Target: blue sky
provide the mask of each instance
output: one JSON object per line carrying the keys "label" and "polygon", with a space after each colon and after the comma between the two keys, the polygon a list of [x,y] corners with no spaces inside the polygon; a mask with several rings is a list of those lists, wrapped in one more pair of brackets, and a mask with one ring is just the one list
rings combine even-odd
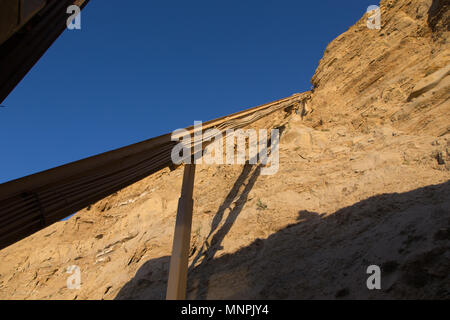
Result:
{"label": "blue sky", "polygon": [[82,14],[82,29],[75,31],[66,30],[4,102],[5,108],[0,108],[1,159],[0,183],[137,142],[193,124],[194,120],[205,121],[311,89],[310,80],[328,43],[360,19],[368,6],[379,1],[350,0],[346,1],[248,1],[121,1],[115,0],[103,1],[91,0]]}

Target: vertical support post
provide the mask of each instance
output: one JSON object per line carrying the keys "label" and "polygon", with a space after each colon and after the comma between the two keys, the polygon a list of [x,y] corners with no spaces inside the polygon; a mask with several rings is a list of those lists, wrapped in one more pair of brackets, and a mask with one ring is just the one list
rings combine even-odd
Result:
{"label": "vertical support post", "polygon": [[173,245],[172,254],[170,262],[169,276],[166,297],[167,300],[185,300],[186,298],[187,279],[188,263],[192,222],[193,208],[193,191],[195,175],[195,164],[185,164],[181,195],[178,204],[178,209],[176,221]]}

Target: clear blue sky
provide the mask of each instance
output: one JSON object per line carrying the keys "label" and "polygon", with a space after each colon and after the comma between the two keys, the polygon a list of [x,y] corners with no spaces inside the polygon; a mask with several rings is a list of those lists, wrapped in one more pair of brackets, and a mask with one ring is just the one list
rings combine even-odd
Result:
{"label": "clear blue sky", "polygon": [[310,89],[310,80],[327,44],[357,21],[371,4],[378,4],[378,1],[353,0],[341,1],[260,0],[198,1],[120,1],[116,0],[102,1],[91,0],[82,14],[82,30],[74,31],[66,30],[4,102],[5,108],[0,108],[1,159],[0,183],[140,141],[193,124],[194,120],[205,121]]}

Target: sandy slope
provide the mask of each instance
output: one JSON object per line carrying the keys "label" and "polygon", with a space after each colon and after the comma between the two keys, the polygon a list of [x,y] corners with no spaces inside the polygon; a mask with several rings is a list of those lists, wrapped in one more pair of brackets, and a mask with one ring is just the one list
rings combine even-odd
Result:
{"label": "sandy slope", "polygon": [[[315,87],[306,106],[295,113],[280,112],[257,123],[253,127],[281,128],[280,169],[275,176],[261,176],[259,166],[197,166],[193,229],[192,235],[188,295],[191,299],[258,298],[450,298],[450,181],[450,117],[448,68],[450,64],[447,25],[449,11],[445,1],[382,1],[383,27],[381,32],[365,28],[365,17],[329,45],[312,80]],[[164,170],[87,208],[68,221],[58,223],[0,252],[0,299],[109,299],[164,298],[177,202],[181,185],[182,167],[172,172]],[[382,291],[369,291],[366,286],[366,267],[374,264],[382,267]],[[66,267],[77,264],[82,272],[81,290],[66,289]]]}

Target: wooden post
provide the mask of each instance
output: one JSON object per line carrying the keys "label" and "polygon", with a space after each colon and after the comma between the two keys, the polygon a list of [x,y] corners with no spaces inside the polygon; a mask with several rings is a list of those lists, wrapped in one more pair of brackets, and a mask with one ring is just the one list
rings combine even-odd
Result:
{"label": "wooden post", "polygon": [[193,209],[193,192],[195,173],[195,164],[185,164],[181,195],[179,200],[174,237],[172,254],[170,262],[169,276],[166,297],[167,300],[185,300],[186,298],[187,277],[189,252],[190,248],[190,243]]}

